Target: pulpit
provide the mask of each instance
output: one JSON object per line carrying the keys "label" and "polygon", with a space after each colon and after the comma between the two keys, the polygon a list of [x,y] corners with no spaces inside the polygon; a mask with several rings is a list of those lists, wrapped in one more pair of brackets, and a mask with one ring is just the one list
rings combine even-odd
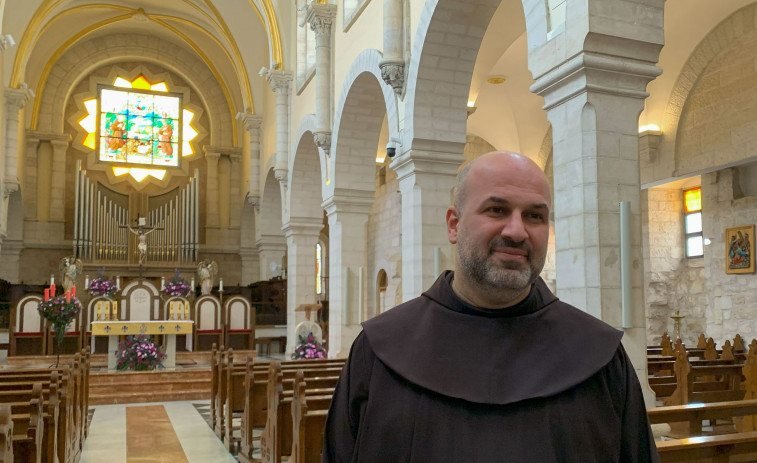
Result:
{"label": "pulpit", "polygon": [[116,370],[116,360],[115,355],[109,355],[117,350],[120,336],[137,335],[163,335],[165,340],[164,348],[166,356],[162,363],[165,368],[175,368],[176,350],[176,335],[192,334],[193,320],[153,320],[149,321],[95,321],[91,322],[93,336],[108,336],[108,370]]}

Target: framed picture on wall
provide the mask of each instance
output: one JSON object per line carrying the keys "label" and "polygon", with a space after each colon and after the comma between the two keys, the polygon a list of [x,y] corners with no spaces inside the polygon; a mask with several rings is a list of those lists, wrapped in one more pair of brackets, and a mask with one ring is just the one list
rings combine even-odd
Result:
{"label": "framed picture on wall", "polygon": [[755,226],[752,225],[727,228],[725,237],[726,249],[726,273],[731,274],[748,274],[755,273],[754,250],[754,238]]}

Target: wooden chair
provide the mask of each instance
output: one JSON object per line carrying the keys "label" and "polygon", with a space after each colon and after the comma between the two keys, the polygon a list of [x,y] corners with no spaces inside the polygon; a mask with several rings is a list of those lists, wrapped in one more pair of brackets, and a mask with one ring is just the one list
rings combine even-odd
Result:
{"label": "wooden chair", "polygon": [[120,296],[118,305],[119,311],[118,315],[120,320],[139,321],[160,320],[160,297],[158,288],[147,280],[141,279],[137,279],[126,284],[123,289]]}
{"label": "wooden chair", "polygon": [[223,345],[224,331],[223,327],[224,323],[222,316],[221,303],[217,297],[210,295],[205,295],[196,299],[192,309],[193,313],[194,327],[194,351],[210,351],[214,342],[218,345]]}
{"label": "wooden chair", "polygon": [[10,350],[9,355],[42,355],[46,352],[47,330],[47,321],[38,313],[38,308],[43,299],[41,295],[35,294],[29,294],[19,300],[11,314],[10,329]]}
{"label": "wooden chair", "polygon": [[229,348],[249,350],[254,348],[254,328],[251,315],[251,304],[246,298],[240,295],[230,297],[224,301],[224,314],[226,322],[225,326],[226,332],[225,345]]}

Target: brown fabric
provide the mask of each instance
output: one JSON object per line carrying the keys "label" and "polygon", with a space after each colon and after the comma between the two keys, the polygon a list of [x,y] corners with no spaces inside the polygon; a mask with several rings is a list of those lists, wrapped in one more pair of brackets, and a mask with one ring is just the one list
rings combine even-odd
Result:
{"label": "brown fabric", "polygon": [[391,370],[412,383],[443,395],[484,404],[508,404],[532,398],[552,396],[586,380],[608,363],[618,349],[622,333],[590,315],[559,301],[539,278],[526,304],[496,311],[513,316],[487,317],[461,313],[459,307],[462,303],[451,288],[453,272],[447,271],[421,297],[399,306],[363,324],[365,334],[375,355]]}
{"label": "brown fabric", "polygon": [[449,286],[452,276],[446,273],[426,294],[364,324],[364,332],[357,337],[336,389],[327,420],[322,459],[323,463],[397,463],[524,462],[613,463],[658,462],[639,383],[619,340],[620,334],[597,320],[556,300],[539,281],[534,294],[507,315],[485,311],[481,314],[467,313],[464,307],[444,306],[456,300]]}

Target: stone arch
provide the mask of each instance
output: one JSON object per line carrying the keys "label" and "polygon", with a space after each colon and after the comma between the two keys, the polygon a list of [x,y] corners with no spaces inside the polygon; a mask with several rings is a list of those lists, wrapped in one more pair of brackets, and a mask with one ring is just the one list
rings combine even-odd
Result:
{"label": "stone arch", "polygon": [[207,65],[192,54],[173,42],[148,37],[141,34],[119,34],[114,36],[120,44],[113,45],[111,41],[97,40],[92,39],[78,44],[64,53],[54,66],[46,82],[40,98],[37,131],[63,133],[65,121],[64,117],[66,105],[76,84],[93,70],[101,66],[130,60],[154,63],[174,72],[188,82],[202,101],[201,105],[207,110],[210,123],[210,144],[235,146],[232,127],[237,123],[230,116],[235,102],[225,100],[223,91]]}
{"label": "stone arch", "polygon": [[[328,189],[332,192],[336,189],[365,189],[366,184],[373,191],[373,179],[375,175],[374,148],[377,147],[383,120],[386,115],[389,137],[399,137],[399,126],[396,97],[391,87],[385,84],[380,75],[379,65],[382,54],[373,48],[360,53],[354,61],[345,78],[334,119],[334,131],[332,135],[331,159],[333,176]],[[370,152],[370,158],[366,158],[366,152]]]}
{"label": "stone arch", "polygon": [[[467,103],[473,71],[479,49],[489,23],[501,0],[475,0],[462,3],[455,0],[427,0],[421,13],[408,68],[406,103],[408,109],[402,147],[403,152],[411,149],[453,153],[462,153],[466,138],[467,116]],[[547,3],[543,0],[522,0],[525,13],[529,52],[547,41]]]}
{"label": "stone arch", "polygon": [[[282,204],[280,186],[278,181],[275,177],[273,166],[271,164],[267,170],[260,200],[260,219],[256,224],[256,233],[259,238],[264,235],[282,235]],[[275,161],[275,156],[271,156],[271,159]]]}
{"label": "stone arch", "polygon": [[315,128],[315,119],[313,115],[308,115],[303,118],[298,132],[296,149],[292,158],[289,163],[288,184],[288,199],[284,221],[288,222],[294,218],[304,218],[322,220],[323,210],[321,206],[323,194],[321,185],[325,178],[322,168],[325,160],[321,158],[318,147],[313,143],[313,132]]}
{"label": "stone arch", "polygon": [[685,173],[681,171],[683,164],[682,156],[684,151],[681,146],[684,127],[682,123],[692,105],[691,101],[708,69],[722,54],[748,43],[753,42],[757,39],[757,28],[754,23],[757,12],[757,4],[751,4],[740,9],[721,22],[706,35],[693,51],[684,65],[672,90],[664,113],[661,130],[663,136],[659,155],[668,160],[675,176],[682,175],[706,167],[712,167],[711,162],[706,162],[696,166],[690,165],[690,159],[686,160],[687,168]]}

